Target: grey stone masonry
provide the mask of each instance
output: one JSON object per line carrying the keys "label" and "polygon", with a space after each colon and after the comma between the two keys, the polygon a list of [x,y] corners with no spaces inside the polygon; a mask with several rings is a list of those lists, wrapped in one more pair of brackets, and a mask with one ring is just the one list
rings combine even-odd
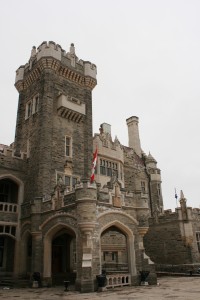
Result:
{"label": "grey stone masonry", "polygon": [[[87,61],[79,60],[76,55],[74,46],[72,43],[68,54],[58,45],[53,42],[43,42],[37,49],[33,48],[29,62],[17,70],[15,86],[19,92],[19,101],[15,140],[15,152],[17,156],[21,151],[26,152],[28,157],[26,169],[25,201],[29,201],[37,197],[50,197],[57,182],[56,172],[64,172],[64,166],[69,159],[72,166],[71,174],[74,174],[80,178],[88,178],[90,174],[92,155],[92,96],[91,92],[96,84],[96,66]],[[70,157],[66,157],[65,148],[65,137],[70,137],[71,149]],[[61,94],[65,96],[64,102],[60,103],[58,99]],[[80,105],[85,108],[80,114]]]}

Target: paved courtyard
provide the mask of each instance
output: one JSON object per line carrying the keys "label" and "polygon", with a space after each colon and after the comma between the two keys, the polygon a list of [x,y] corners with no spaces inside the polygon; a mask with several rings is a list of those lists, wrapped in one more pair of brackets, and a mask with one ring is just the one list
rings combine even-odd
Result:
{"label": "paved courtyard", "polygon": [[0,300],[11,299],[29,300],[36,299],[55,300],[59,299],[74,300],[99,300],[97,299],[106,300],[106,299],[113,300],[131,300],[142,299],[149,300],[153,299],[155,300],[170,299],[189,300],[200,299],[200,277],[161,277],[157,279],[159,283],[157,286],[150,286],[128,287],[110,289],[104,292],[87,293],[81,294],[77,292],[72,291],[65,292],[63,286],[51,288],[43,288],[11,289],[0,288]]}

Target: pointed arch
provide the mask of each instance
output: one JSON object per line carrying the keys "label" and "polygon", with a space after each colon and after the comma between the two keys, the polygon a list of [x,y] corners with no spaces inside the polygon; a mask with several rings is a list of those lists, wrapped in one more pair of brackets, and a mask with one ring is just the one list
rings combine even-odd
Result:
{"label": "pointed arch", "polygon": [[22,180],[10,173],[5,173],[7,174],[0,175],[0,181],[4,179],[9,179],[16,183],[18,186],[18,203],[19,205],[22,204],[24,195],[24,184]]}
{"label": "pointed arch", "polygon": [[[127,249],[128,258],[129,274],[130,272],[131,276],[136,275],[136,269],[135,260],[136,262],[135,255],[135,249],[134,245],[135,239],[133,232],[130,228],[120,221],[116,219],[109,222],[108,222],[103,226],[102,227],[100,231],[99,236],[100,241],[101,241],[101,237],[103,233],[104,232],[108,229],[114,226],[115,227],[125,235],[127,239]],[[101,266],[102,266],[101,257],[101,246],[100,248],[100,252],[99,254]]]}
{"label": "pointed arch", "polygon": [[67,224],[62,222],[61,224],[60,222],[56,224],[49,229],[44,236],[44,262],[43,267],[44,265],[43,273],[43,277],[46,278],[51,278],[52,274],[52,242],[54,237],[59,233],[64,233],[64,232],[71,236],[75,238],[76,237],[76,233],[74,229],[74,228]]}

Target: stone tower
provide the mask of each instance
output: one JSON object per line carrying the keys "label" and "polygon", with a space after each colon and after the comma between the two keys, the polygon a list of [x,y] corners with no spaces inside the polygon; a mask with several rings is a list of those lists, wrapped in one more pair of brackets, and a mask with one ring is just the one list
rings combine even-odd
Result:
{"label": "stone tower", "polygon": [[150,199],[150,203],[151,215],[155,217],[157,219],[158,215],[162,214],[164,210],[163,203],[162,191],[161,186],[162,181],[161,180],[161,171],[157,166],[157,162],[150,152],[149,155],[145,157],[145,161],[147,173],[149,177],[149,183]]}
{"label": "stone tower", "polygon": [[88,178],[90,170],[92,153],[92,90],[96,84],[96,66],[87,61],[79,60],[75,52],[75,48],[72,43],[68,54],[58,45],[53,42],[43,42],[37,49],[33,46],[29,62],[17,70],[15,85],[19,93],[19,100],[15,140],[15,155],[20,155],[20,152],[27,152],[28,159],[27,168],[27,179],[25,189],[25,202],[40,196],[48,200],[51,193],[57,182],[66,183],[70,189],[78,181],[82,178]]}

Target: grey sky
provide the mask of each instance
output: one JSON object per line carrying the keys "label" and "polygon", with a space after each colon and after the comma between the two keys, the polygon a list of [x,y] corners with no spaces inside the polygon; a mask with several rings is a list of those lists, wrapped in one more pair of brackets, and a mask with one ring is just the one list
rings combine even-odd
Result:
{"label": "grey sky", "polygon": [[200,147],[198,130],[200,126],[199,110],[200,88],[200,0],[165,0],[83,0],[33,0],[0,0],[0,38],[1,44],[0,63],[1,67],[0,72],[1,95],[0,102],[0,143],[10,144],[14,139],[18,94],[14,86],[15,72],[18,67],[26,63],[29,59],[32,46],[38,47],[43,41],[53,41],[61,45],[63,49],[68,50],[71,42],[75,43],[77,57],[96,63],[98,84],[93,93],[93,131],[98,133],[99,125],[104,122],[111,124],[113,139],[116,135],[122,144],[128,145],[128,134],[126,124],[126,119],[134,114],[139,117],[139,124],[141,144],[145,153],[150,152],[155,157],[162,172],[162,186],[165,209],[175,207],[174,188],[176,187],[178,193],[182,189],[187,200],[189,206],[200,207],[199,189],[200,171]]}

